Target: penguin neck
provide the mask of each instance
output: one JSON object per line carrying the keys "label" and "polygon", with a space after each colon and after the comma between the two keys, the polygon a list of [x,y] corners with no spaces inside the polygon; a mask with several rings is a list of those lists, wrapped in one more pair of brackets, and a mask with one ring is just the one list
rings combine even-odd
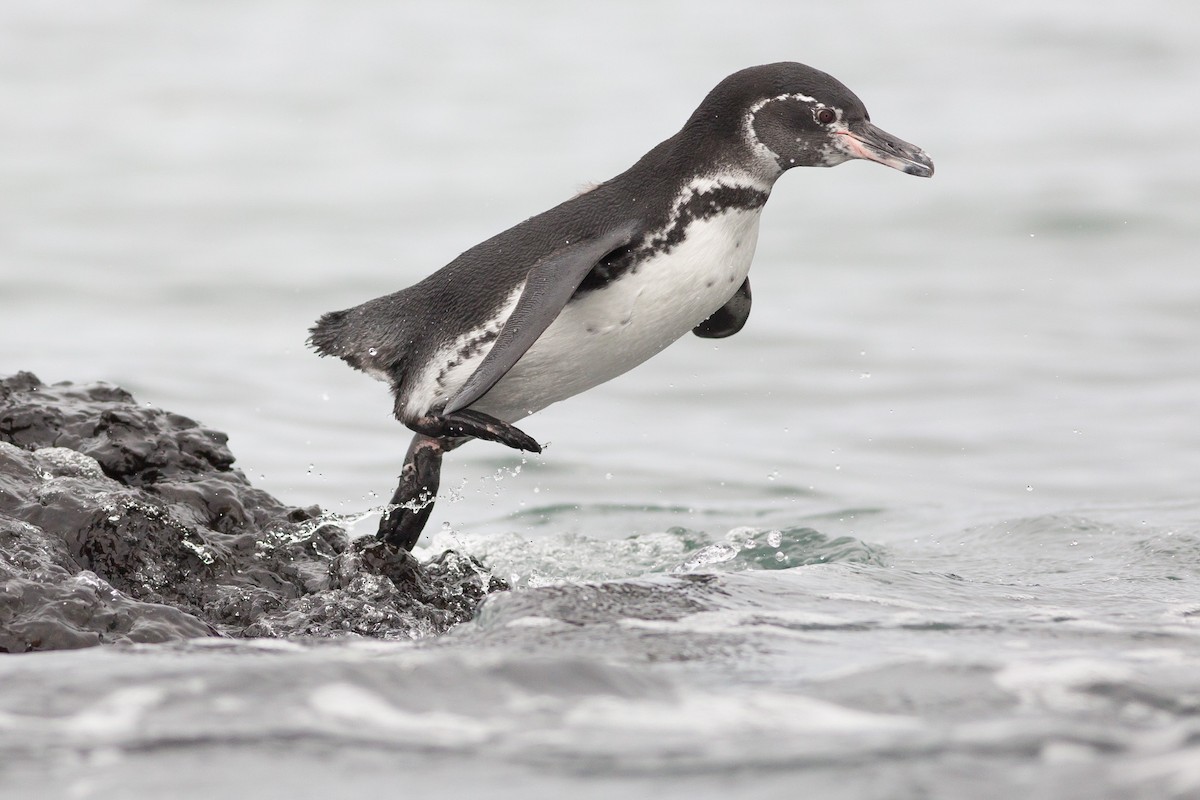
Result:
{"label": "penguin neck", "polygon": [[675,136],[663,143],[673,151],[694,160],[694,175],[727,176],[728,182],[755,188],[768,194],[786,169],[775,154],[761,143],[748,123],[748,117],[707,111],[703,105]]}
{"label": "penguin neck", "polygon": [[768,196],[777,180],[784,172],[774,158],[765,158],[739,141],[715,147],[709,141],[697,140],[686,127],[673,137],[661,143],[649,152],[621,177],[643,186],[657,184],[674,195],[689,186],[704,185],[754,190]]}

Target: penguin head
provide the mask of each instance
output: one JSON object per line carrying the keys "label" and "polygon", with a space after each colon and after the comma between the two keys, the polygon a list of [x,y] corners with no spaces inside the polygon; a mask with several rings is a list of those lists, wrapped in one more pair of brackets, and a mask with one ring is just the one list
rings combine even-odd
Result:
{"label": "penguin head", "polygon": [[799,63],[785,62],[748,68],[726,78],[709,95],[693,117],[694,122],[721,125],[727,133],[740,139],[744,157],[760,170],[778,175],[793,167],[830,167],[852,159],[867,159],[914,175],[928,177],[934,173],[933,161],[920,148],[886,132],[873,124],[862,101],[847,87],[828,74]]}

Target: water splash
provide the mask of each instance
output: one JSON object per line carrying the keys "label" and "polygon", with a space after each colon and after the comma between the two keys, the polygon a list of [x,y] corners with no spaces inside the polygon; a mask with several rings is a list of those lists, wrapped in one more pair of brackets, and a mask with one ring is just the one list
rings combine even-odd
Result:
{"label": "water splash", "polygon": [[574,581],[593,581],[638,577],[653,574],[681,574],[718,571],[773,570],[836,562],[885,564],[882,549],[848,536],[830,537],[810,527],[760,528],[740,525],[717,538],[705,532],[679,527],[617,539],[600,539],[573,533],[540,532],[534,536],[514,532],[498,536],[476,537],[450,530],[441,531],[430,540],[429,552],[447,549],[466,550],[483,560],[515,587],[536,587]]}

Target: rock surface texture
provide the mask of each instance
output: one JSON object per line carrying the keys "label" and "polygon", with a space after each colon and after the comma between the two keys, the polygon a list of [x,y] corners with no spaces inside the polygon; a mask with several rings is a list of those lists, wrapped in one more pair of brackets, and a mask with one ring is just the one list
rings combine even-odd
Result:
{"label": "rock surface texture", "polygon": [[424,564],[369,537],[352,541],[334,519],[316,507],[292,508],[253,486],[234,465],[226,436],[181,415],[135,403],[131,394],[111,384],[45,384],[28,372],[0,379],[0,651],[14,652],[85,647],[104,643],[159,642],[192,637],[368,636],[386,638],[413,638],[440,633],[471,617],[486,593],[506,587],[475,560],[447,552]]}

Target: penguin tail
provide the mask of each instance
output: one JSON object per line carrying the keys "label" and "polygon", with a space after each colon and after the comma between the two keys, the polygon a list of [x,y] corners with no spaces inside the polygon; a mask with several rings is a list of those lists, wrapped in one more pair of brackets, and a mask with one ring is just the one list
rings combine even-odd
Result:
{"label": "penguin tail", "polygon": [[345,359],[352,354],[348,352],[346,345],[346,339],[348,332],[350,310],[326,312],[319,319],[309,330],[308,344],[321,356],[335,356]]}
{"label": "penguin tail", "polygon": [[308,344],[320,355],[338,357],[352,367],[365,372],[373,377],[395,384],[402,376],[409,351],[401,343],[411,343],[411,337],[405,336],[403,321],[390,319],[387,308],[381,309],[370,303],[352,308],[323,314],[309,330]]}

